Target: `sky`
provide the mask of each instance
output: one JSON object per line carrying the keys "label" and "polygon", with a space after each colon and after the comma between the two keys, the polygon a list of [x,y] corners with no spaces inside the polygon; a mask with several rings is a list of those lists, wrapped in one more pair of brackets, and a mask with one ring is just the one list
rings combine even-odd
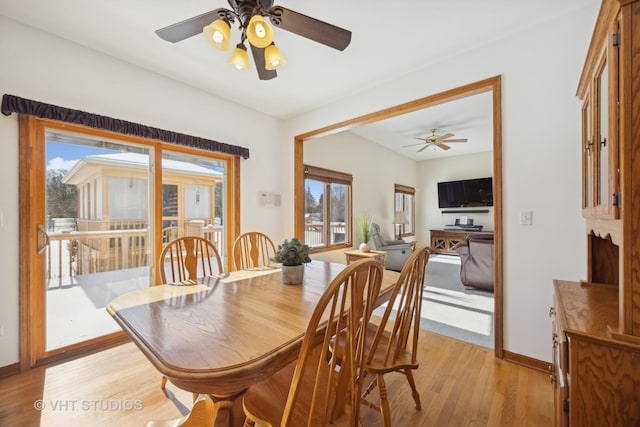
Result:
{"label": "sky", "polygon": [[71,144],[47,141],[46,148],[46,154],[47,170],[53,170],[57,169],[70,170],[77,161],[81,158],[88,155],[113,153],[118,151],[112,150],[104,149],[83,145]]}
{"label": "sky", "polygon": [[325,185],[321,182],[308,179],[306,180],[305,181],[305,194],[308,187],[309,189],[310,187],[311,194],[315,197],[315,201],[318,203],[320,195],[324,192],[323,186]]}

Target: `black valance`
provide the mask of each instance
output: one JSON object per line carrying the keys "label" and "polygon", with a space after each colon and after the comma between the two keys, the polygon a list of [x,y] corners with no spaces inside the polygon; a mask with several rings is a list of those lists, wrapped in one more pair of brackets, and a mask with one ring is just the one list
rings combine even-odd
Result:
{"label": "black valance", "polygon": [[237,146],[157,128],[100,115],[85,112],[22,98],[13,95],[3,94],[1,109],[3,115],[7,116],[15,112],[21,114],[30,115],[46,119],[61,121],[124,134],[153,139],[188,147],[240,156],[245,159],[249,158],[249,148]]}

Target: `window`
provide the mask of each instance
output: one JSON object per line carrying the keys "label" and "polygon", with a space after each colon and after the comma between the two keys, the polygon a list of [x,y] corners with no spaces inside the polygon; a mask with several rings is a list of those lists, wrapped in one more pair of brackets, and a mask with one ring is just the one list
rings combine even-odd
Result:
{"label": "window", "polygon": [[352,175],[311,166],[305,164],[305,233],[304,240],[312,249],[346,247],[351,245],[351,195]]}
{"label": "window", "polygon": [[395,184],[394,193],[395,204],[394,208],[395,212],[404,212],[406,216],[407,224],[400,224],[396,226],[400,228],[399,233],[402,237],[415,235],[415,230],[414,226],[415,222],[415,188],[398,184]]}

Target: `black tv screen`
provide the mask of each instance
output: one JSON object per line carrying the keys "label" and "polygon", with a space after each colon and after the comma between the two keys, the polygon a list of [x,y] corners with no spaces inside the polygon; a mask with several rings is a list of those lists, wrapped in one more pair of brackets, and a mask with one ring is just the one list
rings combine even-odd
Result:
{"label": "black tv screen", "polygon": [[482,178],[443,182],[438,182],[438,194],[439,208],[481,207],[493,206],[492,177]]}

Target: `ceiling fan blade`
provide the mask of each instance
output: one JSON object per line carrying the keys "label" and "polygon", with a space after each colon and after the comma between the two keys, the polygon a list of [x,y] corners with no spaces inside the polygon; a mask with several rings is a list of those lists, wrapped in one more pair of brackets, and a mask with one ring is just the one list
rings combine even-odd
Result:
{"label": "ceiling fan blade", "polygon": [[438,142],[442,141],[446,139],[454,136],[454,134],[449,133],[439,136],[437,136],[434,141],[437,142]]}
{"label": "ceiling fan blade", "polygon": [[435,145],[442,149],[446,151],[446,150],[450,150],[448,149],[452,148],[442,143],[438,142],[439,143],[435,143]]}
{"label": "ceiling fan blade", "polygon": [[403,148],[415,146],[419,145],[423,145],[424,143],[423,141],[422,143],[412,144],[403,146]]}
{"label": "ceiling fan blade", "polygon": [[202,33],[203,27],[222,17],[224,17],[232,11],[222,8],[220,8],[173,24],[155,31],[158,36],[164,40],[174,43],[178,42],[196,35]]}
{"label": "ceiling fan blade", "polygon": [[254,59],[254,64],[260,80],[270,80],[278,76],[276,70],[267,70],[265,67],[265,63],[264,48],[258,48],[249,43],[250,47],[251,45],[252,55]]}
{"label": "ceiling fan blade", "polygon": [[421,152],[430,146],[432,145],[430,144],[426,144],[425,146],[417,150],[417,152]]}
{"label": "ceiling fan blade", "polygon": [[270,21],[276,26],[306,38],[336,49],[342,51],[349,45],[351,38],[351,32],[347,30],[291,10],[280,6],[275,6],[269,12]]}
{"label": "ceiling fan blade", "polygon": [[439,142],[451,143],[464,142],[465,142],[469,141],[465,138],[463,139],[449,139],[442,141]]}

